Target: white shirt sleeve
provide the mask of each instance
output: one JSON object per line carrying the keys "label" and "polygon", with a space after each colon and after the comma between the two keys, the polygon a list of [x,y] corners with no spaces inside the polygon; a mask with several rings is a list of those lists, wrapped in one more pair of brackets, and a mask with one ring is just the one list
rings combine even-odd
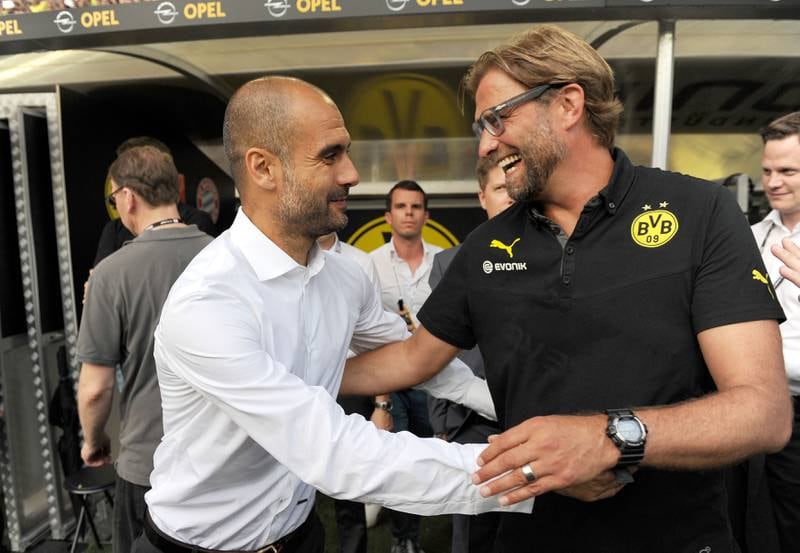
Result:
{"label": "white shirt sleeve", "polygon": [[[484,446],[451,444],[435,439],[420,439],[407,432],[394,434],[380,430],[357,415],[347,416],[324,388],[307,384],[292,372],[303,370],[295,366],[292,371],[274,359],[265,348],[258,318],[246,303],[206,296],[174,301],[168,317],[163,317],[156,334],[159,371],[166,370],[190,386],[194,393],[186,393],[170,408],[179,413],[199,401],[212,403],[268,453],[300,479],[331,497],[377,503],[400,510],[426,515],[453,512],[471,514],[493,510],[532,511],[532,501],[502,509],[495,498],[483,498],[471,480],[476,458]],[[360,345],[375,338],[362,329]],[[397,326],[386,317],[384,333]]]}
{"label": "white shirt sleeve", "polygon": [[417,389],[422,390],[437,398],[446,399],[472,409],[485,418],[495,421],[497,420],[495,407],[486,381],[476,376],[467,365],[455,357],[451,362],[432,378],[414,387]]}
{"label": "white shirt sleeve", "polygon": [[[497,420],[495,408],[486,381],[474,375],[470,368],[458,358],[454,358],[444,369],[427,381],[414,387],[435,397],[452,401],[474,410],[487,419]],[[388,343],[406,339],[410,336],[405,323],[399,315],[384,309],[379,295],[365,285],[362,307],[350,348],[357,353],[371,350]]]}

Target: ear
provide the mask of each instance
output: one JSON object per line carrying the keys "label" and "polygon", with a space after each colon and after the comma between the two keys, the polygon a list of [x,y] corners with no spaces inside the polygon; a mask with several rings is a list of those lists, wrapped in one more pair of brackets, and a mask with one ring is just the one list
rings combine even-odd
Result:
{"label": "ear", "polygon": [[135,192],[129,188],[126,188],[119,193],[121,194],[126,194],[126,199],[125,206],[119,206],[124,207],[125,211],[129,214],[134,214],[138,209],[138,204],[140,199]]}
{"label": "ear", "polygon": [[585,109],[585,96],[583,87],[576,83],[572,83],[563,87],[554,101],[558,116],[561,122],[562,127],[566,130],[571,130],[582,122]]}
{"label": "ear", "polygon": [[384,214],[385,222],[391,226],[392,222],[392,215],[391,211],[385,211]]}
{"label": "ear", "polygon": [[478,198],[481,206],[484,211],[486,210],[486,197],[485,192],[482,188],[478,192]]}
{"label": "ear", "polygon": [[269,150],[263,148],[251,147],[246,150],[244,156],[244,167],[247,181],[255,185],[256,188],[264,190],[273,190],[283,182],[284,177],[283,172],[283,167],[280,158]]}
{"label": "ear", "polygon": [[429,211],[426,208],[425,213],[424,220],[426,224],[428,222],[430,215]]}

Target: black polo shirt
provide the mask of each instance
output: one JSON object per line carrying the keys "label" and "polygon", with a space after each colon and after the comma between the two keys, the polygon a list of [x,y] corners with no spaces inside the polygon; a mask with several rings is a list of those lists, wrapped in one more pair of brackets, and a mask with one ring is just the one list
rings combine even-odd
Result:
{"label": "black polo shirt", "polygon": [[[610,184],[585,206],[573,234],[568,238],[529,205],[517,204],[474,230],[419,314],[420,321],[433,335],[464,350],[478,344],[485,358],[487,376],[502,428],[509,428],[533,416],[674,403],[708,394],[715,389],[695,335],[715,326],[761,319],[784,319],[769,284],[760,279],[766,273],[749,227],[731,193],[723,187],[691,177],[633,165],[621,150],[613,151],[615,166]],[[498,551],[511,553],[540,552],[686,553],[735,551],[727,519],[725,494],[719,471],[671,472],[641,467],[634,482],[612,498],[588,504],[551,493],[536,499],[533,516],[506,515],[500,525]]]}

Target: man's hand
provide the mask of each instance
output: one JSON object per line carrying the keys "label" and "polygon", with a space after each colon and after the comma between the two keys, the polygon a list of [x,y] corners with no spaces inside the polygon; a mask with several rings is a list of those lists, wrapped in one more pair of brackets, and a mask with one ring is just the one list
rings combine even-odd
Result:
{"label": "man's hand", "polygon": [[609,470],[601,473],[596,477],[589,481],[584,483],[557,490],[556,493],[586,502],[592,502],[611,497],[615,495],[626,485],[618,480],[614,472]]}
{"label": "man's hand", "polygon": [[800,287],[800,248],[789,238],[784,238],[781,243],[782,247],[776,244],[771,247],[771,251],[777,258],[783,262],[784,266],[780,268],[780,275]]}
{"label": "man's hand", "polygon": [[370,420],[376,426],[380,429],[388,431],[392,431],[394,427],[393,424],[393,419],[390,413],[384,409],[376,408],[373,412]]}
{"label": "man's hand", "polygon": [[81,457],[87,467],[98,467],[112,462],[111,455],[110,438],[103,432],[99,437],[99,443],[92,443],[85,441],[81,451]]}
{"label": "man's hand", "polygon": [[[605,415],[587,416],[555,416],[533,417],[499,435],[489,437],[490,445],[481,453],[478,462],[481,467],[472,478],[476,484],[486,483],[481,489],[481,494],[485,496],[504,494],[499,500],[502,505],[513,504],[551,491],[564,490],[564,494],[583,499],[607,497],[618,491],[607,476],[592,485],[583,486],[615,466],[619,457],[619,451],[605,433],[607,419]],[[521,468],[528,463],[535,476],[535,480],[529,482]]]}

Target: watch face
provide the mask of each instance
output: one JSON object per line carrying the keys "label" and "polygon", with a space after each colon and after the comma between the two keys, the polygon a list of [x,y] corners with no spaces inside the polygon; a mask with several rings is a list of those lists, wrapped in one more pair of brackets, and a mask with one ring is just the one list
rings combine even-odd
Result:
{"label": "watch face", "polygon": [[644,437],[643,434],[642,429],[637,421],[631,418],[626,418],[617,420],[616,425],[617,432],[626,443],[634,445],[640,443]]}

